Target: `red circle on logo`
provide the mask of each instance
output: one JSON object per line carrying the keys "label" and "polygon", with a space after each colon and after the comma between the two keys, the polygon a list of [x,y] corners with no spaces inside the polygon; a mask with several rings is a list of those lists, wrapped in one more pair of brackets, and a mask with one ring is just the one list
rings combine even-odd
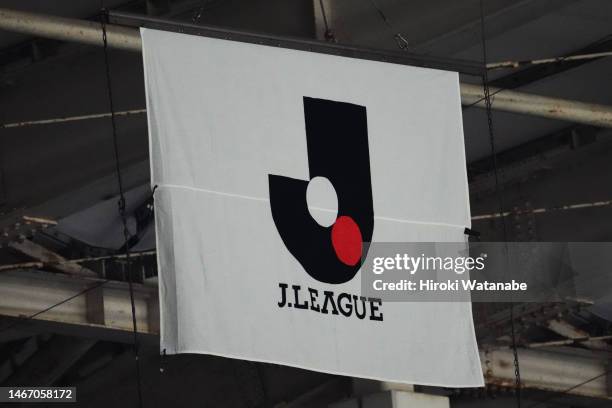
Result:
{"label": "red circle on logo", "polygon": [[359,227],[351,217],[347,216],[339,216],[332,228],[331,234],[332,244],[336,254],[340,261],[347,265],[352,266],[356,265],[360,260],[362,253],[362,235]]}

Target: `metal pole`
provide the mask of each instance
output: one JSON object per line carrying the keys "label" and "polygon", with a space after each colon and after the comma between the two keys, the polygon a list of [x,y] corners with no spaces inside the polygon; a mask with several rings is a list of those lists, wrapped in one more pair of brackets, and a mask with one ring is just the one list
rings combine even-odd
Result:
{"label": "metal pole", "polygon": [[[492,107],[497,110],[567,121],[602,127],[612,128],[612,107],[603,105],[592,104],[507,90],[497,93],[497,89],[491,87],[491,91],[494,95]],[[60,40],[77,42],[93,45],[102,46],[102,34],[99,24],[88,21],[43,15],[0,8],[0,29],[35,36]],[[114,25],[107,25],[108,45],[111,47],[140,53],[142,44],[138,30]],[[461,83],[461,96],[463,104],[484,107],[484,97],[481,86]]]}
{"label": "metal pole", "polygon": [[[497,88],[490,88],[492,96],[492,107],[498,110],[568,121],[601,127],[612,128],[612,107],[604,105],[593,104],[537,95],[509,90],[501,91]],[[484,94],[481,86],[461,83],[461,94],[462,104],[484,107]]]}
{"label": "metal pole", "polygon": [[[69,41],[98,46],[103,46],[102,31],[98,22],[75,19],[18,11],[0,8],[0,29],[33,36],[65,41]],[[138,30],[111,25],[107,25],[107,39],[109,47],[137,52],[141,52],[141,40]]]}
{"label": "metal pole", "polygon": [[[519,353],[522,368],[524,366],[523,387],[574,395],[578,395],[596,398],[612,399],[609,388],[609,368],[603,354],[581,353],[577,350],[568,348],[549,349],[528,349],[520,348]],[[506,348],[496,348],[498,349],[480,350],[480,357],[483,371],[487,384],[503,387],[515,387],[512,349]]]}

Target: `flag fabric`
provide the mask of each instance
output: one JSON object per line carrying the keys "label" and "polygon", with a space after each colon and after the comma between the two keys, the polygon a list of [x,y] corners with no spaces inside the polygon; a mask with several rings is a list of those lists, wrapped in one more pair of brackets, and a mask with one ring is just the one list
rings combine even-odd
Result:
{"label": "flag fabric", "polygon": [[[161,318],[161,349],[167,353],[201,353],[280,364],[341,375],[417,384],[459,387],[483,386],[483,378],[475,339],[470,302],[388,302],[361,296],[360,267],[368,242],[462,242],[470,217],[458,77],[457,73],[153,30],[142,29],[152,182],[154,186]],[[326,201],[312,185],[322,182],[335,190],[335,202]],[[328,225],[318,219],[332,218]]]}

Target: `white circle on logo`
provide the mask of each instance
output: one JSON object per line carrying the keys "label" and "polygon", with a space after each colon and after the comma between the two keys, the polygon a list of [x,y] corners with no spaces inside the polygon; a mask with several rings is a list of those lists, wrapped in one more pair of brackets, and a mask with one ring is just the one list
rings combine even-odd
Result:
{"label": "white circle on logo", "polygon": [[311,179],[307,187],[306,198],[309,211],[314,220],[321,226],[326,227],[333,225],[337,218],[338,210],[338,201],[336,192],[331,182],[326,177],[316,177]]}

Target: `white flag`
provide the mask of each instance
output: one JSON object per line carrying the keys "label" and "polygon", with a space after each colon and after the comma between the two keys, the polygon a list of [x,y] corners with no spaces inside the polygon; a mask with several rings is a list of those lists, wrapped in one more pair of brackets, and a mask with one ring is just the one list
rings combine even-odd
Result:
{"label": "white flag", "polygon": [[[462,241],[470,220],[458,77],[455,73],[151,30],[142,29],[151,157],[152,185],[158,185],[155,200],[161,312],[161,349],[169,353],[202,353],[280,364],[344,375],[417,384],[463,387],[484,385],[469,303],[388,302],[360,297],[360,268],[364,242],[425,242]],[[322,200],[320,184],[334,187],[336,203]]]}

